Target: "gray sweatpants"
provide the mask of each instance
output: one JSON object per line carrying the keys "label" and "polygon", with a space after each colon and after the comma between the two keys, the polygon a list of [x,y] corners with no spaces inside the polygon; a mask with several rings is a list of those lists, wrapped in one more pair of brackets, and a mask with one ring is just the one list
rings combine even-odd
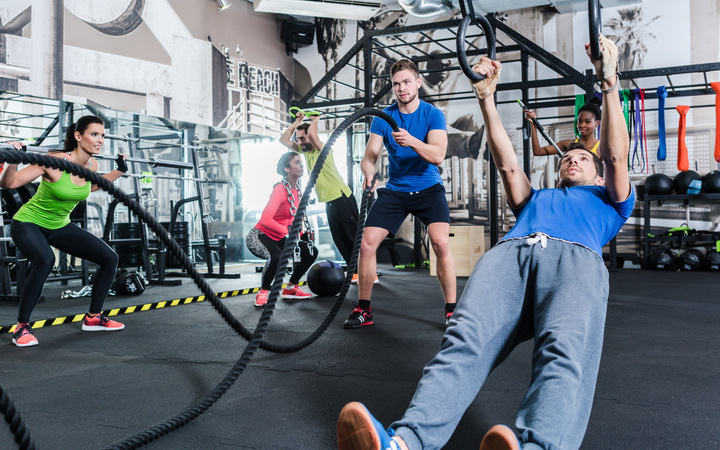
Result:
{"label": "gray sweatpants", "polygon": [[534,342],[531,384],[521,404],[515,425],[521,434],[519,438],[523,449],[577,449],[581,444],[590,414],[600,360],[608,296],[608,273],[599,255],[584,246],[550,238],[543,239],[547,244],[524,238],[501,242],[482,257],[470,277],[443,339],[440,351],[427,366],[409,407],[402,419],[390,425],[411,449],[440,449],[448,441],[461,418],[494,367],[500,364],[519,343],[532,338]]}

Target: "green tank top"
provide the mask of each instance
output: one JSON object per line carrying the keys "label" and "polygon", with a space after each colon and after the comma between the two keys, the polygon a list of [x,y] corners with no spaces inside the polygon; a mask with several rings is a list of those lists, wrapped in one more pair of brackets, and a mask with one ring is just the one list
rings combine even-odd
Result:
{"label": "green tank top", "polygon": [[12,219],[24,222],[29,222],[48,229],[59,229],[70,223],[70,214],[77,204],[87,198],[91,191],[91,183],[87,182],[81,186],[73,183],[69,173],[63,172],[59,180],[53,183],[42,180],[36,193],[31,199],[18,210]]}
{"label": "green tank top", "polygon": [[[351,195],[352,191],[342,178],[335,165],[333,154],[331,151],[318,177],[315,187],[316,194],[319,201],[325,203],[340,198],[343,193],[348,197]],[[308,152],[301,152],[305,157],[308,168],[308,175],[313,169],[320,154],[320,150],[316,149]]]}

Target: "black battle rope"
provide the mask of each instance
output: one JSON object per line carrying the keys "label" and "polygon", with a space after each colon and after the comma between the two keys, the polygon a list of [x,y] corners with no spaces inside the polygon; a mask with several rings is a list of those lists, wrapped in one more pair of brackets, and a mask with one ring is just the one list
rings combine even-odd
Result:
{"label": "black battle rope", "polygon": [[356,264],[363,232],[365,216],[372,187],[365,188],[361,203],[361,214],[358,220],[358,226],[351,259],[343,286],[333,307],[318,329],[307,338],[292,346],[273,345],[262,341],[263,336],[269,324],[283,281],[288,263],[300,234],[305,212],[311,192],[333,144],[345,129],[362,117],[373,115],[385,120],[394,131],[398,130],[397,123],[385,112],[370,108],[363,108],[348,116],[332,134],[318,157],[300,202],[290,230],[288,240],[281,256],[281,262],[265,307],[248,345],[234,367],[218,385],[205,398],[183,412],[157,425],[113,445],[108,449],[132,449],[137,448],[182,426],[197,417],[208,409],[230,388],[251,360],[256,350],[260,348],[279,353],[286,353],[299,350],[311,344],[325,331],[336,315],[346,296]]}
{"label": "black battle rope", "polygon": [[[71,173],[95,184],[122,202],[153,230],[158,237],[181,263],[195,283],[205,294],[213,306],[234,330],[250,341],[243,354],[232,370],[225,378],[205,399],[189,410],[143,433],[146,440],[141,441],[131,438],[112,447],[115,448],[135,448],[188,422],[206,410],[226,392],[242,372],[258,347],[271,351],[284,352],[299,350],[316,340],[333,319],[349,288],[349,280],[354,270],[364,221],[358,224],[360,238],[356,238],[355,247],[348,277],[330,317],[323,322],[324,329],[314,337],[310,337],[297,346],[273,346],[263,342],[262,338],[274,308],[274,303],[281,287],[287,264],[283,264],[272,288],[270,300],[266,306],[255,330],[252,334],[243,327],[219,300],[201,274],[195,270],[186,254],[168,232],[134,200],[108,180],[84,168],[66,160],[42,155],[30,154],[16,150],[7,150],[0,153],[0,163],[7,162],[14,164],[24,163],[49,167]],[[308,193],[314,184],[333,143],[342,131],[359,118],[369,115],[375,115],[388,122],[395,131],[398,127],[393,119],[384,112],[367,108],[358,111],[347,118],[333,134],[321,153],[312,174],[299,208],[300,213],[296,217],[291,228],[291,237],[284,250],[283,255],[284,260],[288,260],[300,232],[302,217],[306,209],[309,197]],[[0,409],[16,435],[16,442],[32,441],[10,397],[3,397],[4,401],[0,405]],[[363,208],[367,208],[370,187],[363,195]],[[159,433],[151,433],[157,429]]]}
{"label": "black battle rope", "polygon": [[0,383],[0,412],[4,415],[6,422],[9,424],[11,432],[15,435],[15,441],[22,450],[35,450],[35,444],[19,412],[16,408],[11,396]]}

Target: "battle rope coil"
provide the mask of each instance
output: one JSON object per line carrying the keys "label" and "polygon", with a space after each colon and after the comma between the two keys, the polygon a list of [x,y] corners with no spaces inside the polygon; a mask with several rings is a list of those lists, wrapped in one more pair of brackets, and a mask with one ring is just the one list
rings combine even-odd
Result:
{"label": "battle rope coil", "polygon": [[[280,265],[266,305],[254,331],[250,333],[229,311],[212,290],[202,275],[192,266],[188,257],[168,232],[130,196],[99,175],[64,159],[12,150],[0,152],[0,162],[31,164],[63,170],[93,183],[120,201],[142,221],[146,223],[176,258],[227,323],[249,342],[243,353],[231,370],[225,377],[206,397],[185,411],[157,425],[109,447],[116,449],[128,449],[137,448],[186,424],[207,410],[232,386],[252,358],[258,347],[272,352],[285,353],[300,350],[313,342],[325,331],[336,315],[347,293],[356,264],[371,187],[364,191],[361,206],[361,213],[352,258],[343,287],[333,308],[320,326],[311,336],[292,346],[280,346],[267,343],[262,340],[270,319],[286,273],[287,264],[300,233],[302,222],[312,189],[334,143],[343,131],[354,122],[366,116],[373,115],[385,120],[395,131],[399,130],[397,124],[387,113],[371,108],[364,108],[347,117],[333,133],[321,152],[310,177],[289,234],[281,259],[284,263]],[[9,396],[3,395],[0,408],[15,435],[16,443],[29,442],[24,448],[35,448],[20,415]]]}

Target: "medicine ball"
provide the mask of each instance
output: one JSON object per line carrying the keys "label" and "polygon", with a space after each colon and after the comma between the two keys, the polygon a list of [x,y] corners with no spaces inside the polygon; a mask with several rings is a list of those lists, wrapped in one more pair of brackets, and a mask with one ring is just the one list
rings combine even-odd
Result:
{"label": "medicine ball", "polygon": [[672,250],[668,249],[659,249],[651,251],[649,258],[649,263],[648,265],[650,269],[659,270],[674,270],[676,266],[677,259],[677,255]]}
{"label": "medicine ball", "polygon": [[711,271],[720,271],[720,252],[718,252],[714,249],[710,249],[705,257],[705,269]]}
{"label": "medicine ball", "polygon": [[673,179],[667,175],[659,173],[650,175],[646,179],[644,185],[645,192],[650,195],[667,195],[672,194],[674,188],[673,185]]}
{"label": "medicine ball", "polygon": [[340,292],[345,276],[344,272],[340,265],[329,260],[325,260],[317,263],[312,266],[308,272],[307,277],[308,286],[313,293],[319,296],[335,296]]}
{"label": "medicine ball", "polygon": [[117,274],[111,288],[119,295],[139,295],[143,293],[147,284],[148,284],[146,279],[140,272],[130,272],[122,271]]}
{"label": "medicine ball", "polygon": [[701,270],[703,266],[704,254],[701,250],[697,249],[689,249],[680,255],[678,259],[678,269],[686,271],[692,271]]}
{"label": "medicine ball", "polygon": [[674,190],[677,194],[686,195],[691,187],[691,183],[694,181],[698,181],[698,183],[701,183],[701,176],[697,172],[690,170],[679,172],[674,178],[673,183]]}
{"label": "medicine ball", "polygon": [[702,176],[702,191],[706,193],[720,193],[720,171],[714,170]]}

